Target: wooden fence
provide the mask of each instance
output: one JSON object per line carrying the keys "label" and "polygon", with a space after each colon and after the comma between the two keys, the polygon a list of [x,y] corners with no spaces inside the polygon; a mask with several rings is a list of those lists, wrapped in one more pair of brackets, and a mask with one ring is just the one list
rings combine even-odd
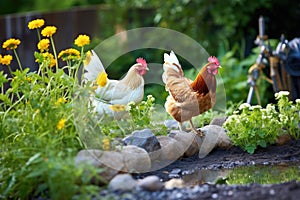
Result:
{"label": "wooden fence", "polygon": [[[16,38],[21,40],[21,44],[18,48],[17,51],[21,60],[23,67],[28,67],[34,70],[38,67],[34,60],[33,52],[37,50],[38,39],[36,30],[32,30],[28,29],[28,22],[38,18],[43,18],[47,24],[44,25],[53,25],[57,27],[57,31],[53,37],[55,42],[57,52],[67,48],[72,47],[75,38],[80,34],[87,34],[92,38],[99,33],[99,23],[97,22],[99,10],[98,7],[89,7],[87,8],[76,8],[66,11],[62,11],[47,13],[41,13],[37,12],[21,14],[0,16],[0,36],[1,48],[0,53],[2,54],[12,54],[12,52],[8,52],[2,48],[2,45],[4,41],[10,38]],[[18,67],[14,58],[11,67],[14,69]],[[4,66],[0,66],[0,70],[6,70]]]}

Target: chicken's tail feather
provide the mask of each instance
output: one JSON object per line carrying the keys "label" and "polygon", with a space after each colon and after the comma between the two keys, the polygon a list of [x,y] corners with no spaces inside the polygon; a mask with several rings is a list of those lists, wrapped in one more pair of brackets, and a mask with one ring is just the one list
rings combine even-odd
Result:
{"label": "chicken's tail feather", "polygon": [[171,51],[170,54],[165,53],[164,56],[164,61],[163,68],[164,72],[162,76],[163,81],[166,85],[167,81],[167,78],[171,76],[180,77],[184,76],[183,75],[183,72],[180,64],[178,59],[173,51]]}
{"label": "chicken's tail feather", "polygon": [[105,71],[105,70],[101,61],[94,50],[91,50],[91,51],[87,53],[87,57],[84,63],[84,79],[88,81],[92,81],[96,80],[97,77],[100,72]]}
{"label": "chicken's tail feather", "polygon": [[167,63],[172,64],[170,65],[174,64],[180,66],[180,64],[178,60],[178,59],[173,51],[171,51],[170,54],[165,53],[164,56],[164,62]]}

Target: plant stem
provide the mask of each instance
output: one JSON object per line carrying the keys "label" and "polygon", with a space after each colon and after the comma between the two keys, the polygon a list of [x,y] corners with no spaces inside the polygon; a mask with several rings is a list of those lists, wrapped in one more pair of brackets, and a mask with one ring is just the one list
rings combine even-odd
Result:
{"label": "plant stem", "polygon": [[14,54],[17,60],[20,70],[22,70],[22,66],[19,58],[17,53],[15,49],[13,49]]}
{"label": "plant stem", "polygon": [[37,30],[38,39],[40,42],[41,38],[40,31],[38,27],[36,30]]}
{"label": "plant stem", "polygon": [[50,39],[53,51],[56,62],[56,71],[58,71],[58,62],[57,55],[54,43],[53,37],[51,35]]}

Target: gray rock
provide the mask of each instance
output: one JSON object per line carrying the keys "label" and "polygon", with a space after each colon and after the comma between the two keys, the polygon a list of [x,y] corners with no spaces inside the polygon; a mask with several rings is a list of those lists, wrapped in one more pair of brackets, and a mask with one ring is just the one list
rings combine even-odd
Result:
{"label": "gray rock", "polygon": [[222,126],[226,120],[228,118],[225,116],[221,117],[216,117],[212,119],[209,125],[214,125],[221,126],[222,128]]}
{"label": "gray rock", "polygon": [[175,139],[182,144],[185,152],[184,151],[184,156],[189,157],[199,152],[199,146],[201,146],[203,138],[197,135],[193,132],[187,132],[175,130],[172,130],[169,135],[171,137]]}
{"label": "gray rock", "polygon": [[118,174],[111,180],[108,186],[108,188],[112,190],[129,191],[133,190],[137,185],[137,181],[129,174]]}
{"label": "gray rock", "polygon": [[165,120],[164,125],[169,129],[178,129],[179,127],[178,122],[175,120]]}
{"label": "gray rock", "polygon": [[151,161],[149,156],[147,152],[143,149],[139,147],[131,145],[129,145],[123,147],[120,152],[123,158],[124,164],[124,170],[125,172],[134,173],[140,173],[149,172],[151,168]]}
{"label": "gray rock", "polygon": [[75,158],[75,163],[77,164],[86,163],[91,164],[96,167],[103,168],[105,168],[105,170],[99,174],[107,181],[111,180],[116,174],[123,170],[124,167],[123,158],[121,154],[117,152],[108,151],[96,150],[83,150],[79,151]]}
{"label": "gray rock", "polygon": [[[165,120],[164,122],[164,125],[170,130],[174,130],[174,129],[178,130],[179,129],[179,125],[177,121],[173,119],[169,120]],[[183,130],[187,129],[186,128],[186,123],[183,123],[182,126]]]}
{"label": "gray rock", "polygon": [[175,139],[171,137],[165,136],[158,136],[157,138],[160,143],[161,147],[162,148],[158,150],[153,152],[150,152],[149,155],[151,159],[151,170],[157,170],[166,166],[170,164],[175,161],[183,155],[185,150],[182,144]]}
{"label": "gray rock", "polygon": [[153,176],[148,176],[145,178],[138,181],[138,186],[145,190],[150,191],[156,191],[161,190],[164,186],[164,185],[160,180],[158,176],[157,176],[151,175]]}
{"label": "gray rock", "polygon": [[123,141],[126,145],[132,145],[137,146],[144,149],[148,152],[156,151],[157,150],[161,148],[160,144],[155,136],[150,129],[144,129],[142,130],[134,131],[132,134],[124,138]]}
{"label": "gray rock", "polygon": [[200,129],[205,133],[205,135],[202,144],[199,150],[199,158],[203,158],[212,151],[215,147],[230,148],[232,145],[232,143],[228,136],[227,137],[226,131],[225,129],[219,126],[215,125],[208,125]]}

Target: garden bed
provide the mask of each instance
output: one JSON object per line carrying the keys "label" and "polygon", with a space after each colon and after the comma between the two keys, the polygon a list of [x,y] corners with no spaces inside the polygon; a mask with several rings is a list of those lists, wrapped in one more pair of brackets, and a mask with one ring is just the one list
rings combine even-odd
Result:
{"label": "garden bed", "polygon": [[[100,192],[100,196],[115,197],[118,199],[174,199],[297,199],[300,194],[300,183],[295,181],[282,182],[284,183],[270,184],[256,184],[258,183],[239,185],[215,184],[204,183],[192,186],[188,186],[181,188],[165,189],[153,192],[138,189],[128,192],[121,192],[106,190]],[[265,148],[260,148],[256,150],[254,154],[250,154],[237,147],[226,150],[219,148],[215,149],[203,159],[199,159],[197,155],[187,158],[183,158],[162,169],[156,171],[143,174],[135,175],[137,179],[152,175],[159,176],[163,182],[167,181],[171,179],[170,174],[175,169],[179,169],[178,178],[182,178],[182,172],[192,171],[196,169],[224,169],[233,168],[241,166],[260,165],[291,165],[300,160],[300,140],[293,140],[284,145],[272,145]]]}

